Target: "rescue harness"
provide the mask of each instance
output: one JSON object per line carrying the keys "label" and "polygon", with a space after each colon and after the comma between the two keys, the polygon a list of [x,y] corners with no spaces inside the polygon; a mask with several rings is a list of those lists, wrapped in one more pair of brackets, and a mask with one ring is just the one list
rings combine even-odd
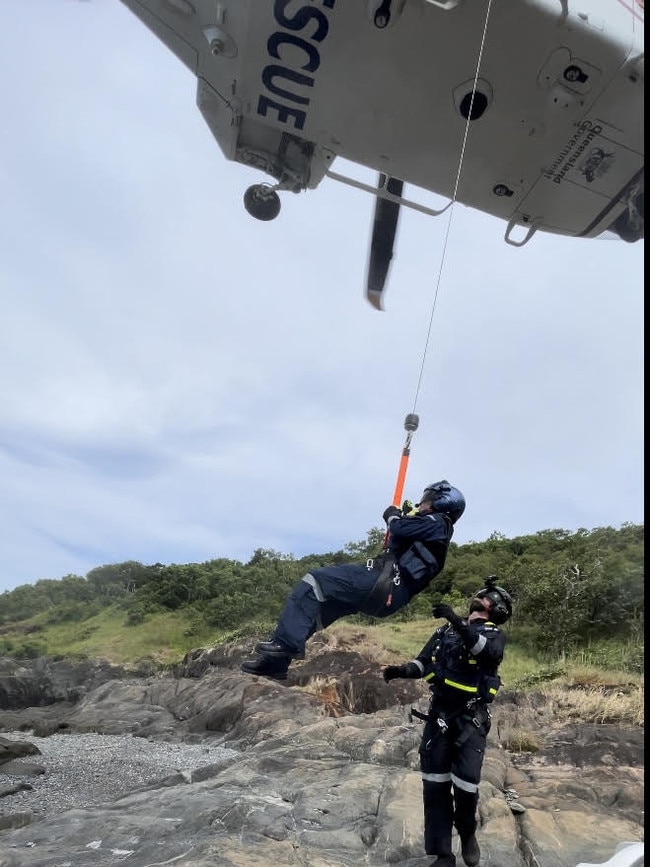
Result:
{"label": "rescue harness", "polygon": [[[411,707],[410,712],[411,718],[415,717],[425,722],[435,722],[441,735],[447,734],[451,722],[458,720],[463,722],[459,735],[454,742],[456,746],[461,746],[469,737],[472,731],[472,726],[479,730],[484,723],[491,721],[490,708],[478,698],[471,699],[463,706],[451,712],[447,712],[440,709],[434,709],[434,699],[432,698],[428,714],[423,714],[416,708]],[[485,712],[482,720],[480,711]]]}

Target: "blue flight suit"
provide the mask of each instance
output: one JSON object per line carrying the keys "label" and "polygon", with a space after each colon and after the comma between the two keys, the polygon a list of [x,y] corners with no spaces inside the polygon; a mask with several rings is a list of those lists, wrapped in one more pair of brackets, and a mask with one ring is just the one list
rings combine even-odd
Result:
{"label": "blue flight suit", "polygon": [[[323,629],[344,616],[363,612],[381,618],[389,616],[405,606],[414,595],[426,587],[434,577],[442,571],[453,532],[453,523],[446,514],[432,513],[423,515],[418,514],[391,520],[386,552],[366,565],[350,564],[315,569],[304,576],[291,593],[280,616],[272,638],[286,646],[294,656],[300,657],[304,655],[306,641],[319,629]],[[406,555],[416,542],[422,543],[432,558],[426,577],[419,581],[413,579],[410,573],[401,567],[400,561],[406,562]],[[378,600],[373,593],[384,570],[390,570],[392,563],[396,563],[391,574],[389,594]]]}

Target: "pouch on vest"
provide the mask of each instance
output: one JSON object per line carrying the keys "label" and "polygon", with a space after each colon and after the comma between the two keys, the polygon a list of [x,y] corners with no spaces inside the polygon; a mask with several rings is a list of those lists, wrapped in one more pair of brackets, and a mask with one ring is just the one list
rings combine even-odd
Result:
{"label": "pouch on vest", "polygon": [[366,602],[360,610],[364,613],[373,616],[381,616],[386,614],[386,608],[392,595],[395,575],[395,558],[391,555],[382,555],[382,558],[375,558],[375,564],[381,566],[381,571],[379,576],[372,589]]}
{"label": "pouch on vest", "polygon": [[424,588],[433,577],[440,571],[437,559],[422,542],[416,541],[400,557],[398,563],[400,574],[405,575],[407,582],[413,584],[412,589],[416,592]]}
{"label": "pouch on vest", "polygon": [[497,675],[493,676],[487,675],[483,675],[479,685],[479,694],[484,702],[489,703],[493,701],[501,685],[501,678]]}

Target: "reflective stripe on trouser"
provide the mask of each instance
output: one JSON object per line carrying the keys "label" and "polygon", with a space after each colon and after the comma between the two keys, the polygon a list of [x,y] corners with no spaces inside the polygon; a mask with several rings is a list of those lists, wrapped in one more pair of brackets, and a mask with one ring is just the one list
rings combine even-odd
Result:
{"label": "reflective stripe on trouser", "polygon": [[[487,732],[474,726],[471,721],[451,719],[447,732],[443,734],[435,719],[426,723],[420,747],[420,761],[423,783],[425,850],[428,855],[445,855],[450,853],[452,825],[454,823],[461,837],[467,837],[476,830],[476,808],[478,800],[478,789],[483,761]],[[454,743],[467,725],[473,726],[468,736],[459,747]]]}

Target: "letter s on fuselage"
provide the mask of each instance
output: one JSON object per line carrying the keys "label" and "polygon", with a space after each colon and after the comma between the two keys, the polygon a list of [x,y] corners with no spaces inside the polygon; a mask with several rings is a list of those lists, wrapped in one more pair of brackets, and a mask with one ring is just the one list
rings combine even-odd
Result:
{"label": "letter s on fuselage", "polygon": [[[275,0],[273,7],[275,21],[281,29],[271,34],[267,41],[267,53],[274,62],[265,66],[261,75],[263,90],[258,99],[257,114],[266,117],[270,109],[276,113],[275,119],[298,130],[303,129],[310,100],[310,90],[314,85],[314,77],[305,73],[315,72],[320,66],[320,55],[316,43],[322,43],[329,33],[329,21],[323,10],[311,5],[303,5],[287,15],[286,8],[294,5],[298,0]],[[282,46],[290,45],[300,50],[304,56],[302,65],[291,64],[282,57]],[[321,5],[328,9],[333,9],[336,0],[321,0]],[[268,94],[278,98],[273,99]]]}

